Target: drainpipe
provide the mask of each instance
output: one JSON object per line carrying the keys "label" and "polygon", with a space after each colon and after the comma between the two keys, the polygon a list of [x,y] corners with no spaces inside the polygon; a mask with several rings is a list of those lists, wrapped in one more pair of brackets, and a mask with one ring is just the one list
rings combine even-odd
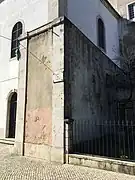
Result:
{"label": "drainpipe", "polygon": [[22,156],[24,156],[24,150],[25,136],[25,129],[26,115],[26,111],[27,97],[27,89],[28,75],[28,55],[29,47],[28,49],[29,45],[29,35],[27,31],[27,45],[26,54],[27,52],[26,57],[27,55],[26,60],[26,66],[25,66],[26,68],[26,72],[25,76],[26,74],[25,81],[25,98],[24,113],[24,125],[23,129],[24,127],[23,131],[23,135],[22,150]]}

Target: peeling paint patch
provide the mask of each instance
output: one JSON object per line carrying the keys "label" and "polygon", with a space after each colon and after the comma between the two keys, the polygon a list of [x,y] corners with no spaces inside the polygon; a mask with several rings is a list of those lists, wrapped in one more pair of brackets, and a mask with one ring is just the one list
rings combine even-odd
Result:
{"label": "peeling paint patch", "polygon": [[52,139],[52,119],[51,110],[46,108],[40,108],[38,109],[27,111],[26,117],[25,132],[25,142],[29,143],[40,144],[46,144],[51,145]]}

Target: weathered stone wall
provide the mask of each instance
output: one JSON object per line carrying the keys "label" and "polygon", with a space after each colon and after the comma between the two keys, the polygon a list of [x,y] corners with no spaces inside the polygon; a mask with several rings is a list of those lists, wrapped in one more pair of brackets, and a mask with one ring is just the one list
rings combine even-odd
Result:
{"label": "weathered stone wall", "polygon": [[19,96],[18,103],[16,137],[15,149],[19,154],[23,154],[29,156],[46,159],[52,161],[63,162],[64,154],[64,142],[63,138],[64,130],[64,84],[63,80],[64,60],[64,29],[63,18],[59,18],[54,21],[31,32],[21,39],[21,44],[27,41],[28,46],[24,53],[23,47],[21,50],[21,55],[19,73],[19,85],[18,92]]}
{"label": "weathered stone wall", "polygon": [[[116,86],[112,80],[112,83],[109,79],[109,86],[108,83],[108,79],[115,76],[116,74],[120,75],[116,79],[120,78],[121,70],[102,52],[85,36],[70,22],[67,20],[65,24],[65,66],[66,70],[65,75],[65,81],[67,81],[66,87],[68,87],[68,90],[66,90],[65,112],[65,116],[74,120],[74,122],[77,126],[76,130],[78,131],[78,135],[76,131],[75,133],[78,139],[82,138],[86,139],[88,137],[88,133],[94,136],[98,136],[100,132],[100,125],[105,124],[111,122],[115,122],[117,113],[117,102],[118,98],[117,95]],[[81,133],[81,137],[79,137],[79,133]],[[81,132],[83,129],[85,133]]]}
{"label": "weathered stone wall", "polygon": [[[48,144],[50,145],[52,141],[52,133],[51,135],[52,127],[52,73],[47,67],[47,65],[50,69],[52,66],[49,51],[52,41],[51,31],[48,31],[41,34],[30,39],[29,44],[28,66],[27,98],[26,120],[25,131],[25,142],[27,143],[44,144]],[[37,56],[36,57],[31,55],[33,54]]]}

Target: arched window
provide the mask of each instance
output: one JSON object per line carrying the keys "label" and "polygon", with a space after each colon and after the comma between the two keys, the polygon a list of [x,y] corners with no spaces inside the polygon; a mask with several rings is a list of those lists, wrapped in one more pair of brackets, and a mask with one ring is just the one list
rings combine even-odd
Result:
{"label": "arched window", "polygon": [[104,23],[100,17],[98,20],[97,30],[98,32],[97,31],[98,35],[98,46],[105,51],[106,51],[106,45],[105,38],[106,40],[105,35],[105,28]]}
{"label": "arched window", "polygon": [[22,23],[21,22],[17,22],[13,28],[12,32],[12,36],[11,49],[11,58],[14,58],[16,55],[16,51],[18,47],[18,38],[22,33]]}
{"label": "arched window", "polygon": [[8,103],[7,118],[8,116],[7,122],[8,120],[7,125],[7,135],[5,135],[9,138],[15,138],[15,134],[16,122],[16,117],[17,101],[17,94],[16,92],[12,92],[9,97],[8,99]]}

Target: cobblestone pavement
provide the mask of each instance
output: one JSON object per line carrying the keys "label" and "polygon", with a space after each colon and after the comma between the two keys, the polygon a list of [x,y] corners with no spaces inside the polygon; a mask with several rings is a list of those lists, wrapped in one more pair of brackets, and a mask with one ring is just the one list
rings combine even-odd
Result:
{"label": "cobblestone pavement", "polygon": [[0,180],[135,180],[135,177],[111,172],[94,169],[69,165],[65,165],[51,164],[43,161],[39,161],[24,157],[15,156],[7,155],[5,152],[3,156],[0,150],[1,157],[0,155]]}

